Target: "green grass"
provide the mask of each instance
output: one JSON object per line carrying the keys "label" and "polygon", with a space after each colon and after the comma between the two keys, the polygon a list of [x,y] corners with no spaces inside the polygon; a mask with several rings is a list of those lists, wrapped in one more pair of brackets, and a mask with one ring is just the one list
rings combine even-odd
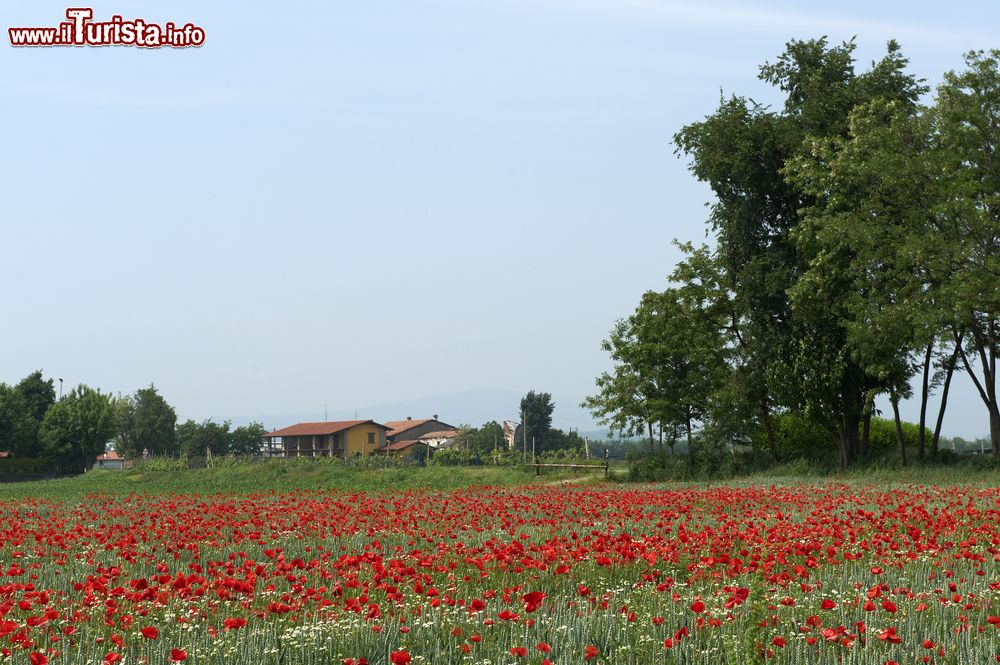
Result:
{"label": "green grass", "polygon": [[[300,490],[372,492],[421,488],[443,490],[472,486],[513,486],[571,480],[593,484],[604,482],[603,473],[545,470],[540,478],[535,477],[534,470],[518,466],[445,467],[441,466],[373,468],[357,468],[322,460],[276,460],[258,464],[223,464],[215,468],[174,470],[144,468],[126,471],[104,470],[90,471],[80,476],[52,480],[0,484],[0,501],[27,498],[78,500],[92,494],[125,496],[132,493],[144,495],[181,494],[246,494],[258,492]],[[957,460],[950,464],[931,463],[913,464],[904,468],[887,461],[846,470],[822,470],[802,460],[787,463],[754,472],[733,474],[715,478],[685,472],[687,462],[680,460],[677,472],[655,480],[672,484],[706,486],[710,485],[785,484],[834,480],[892,485],[975,484],[1000,485],[1000,468],[990,455],[980,458]],[[624,482],[629,475],[627,465],[612,465],[612,482]]]}
{"label": "green grass", "polygon": [[52,480],[0,484],[0,501],[31,497],[62,500],[80,499],[93,494],[126,495],[131,493],[148,495],[169,494],[216,494],[229,493],[244,494],[264,491],[315,490],[334,490],[371,492],[419,488],[444,490],[472,486],[515,486],[537,482],[546,483],[578,477],[600,479],[602,474],[590,473],[578,476],[570,471],[556,472],[547,471],[537,480],[534,471],[523,467],[423,467],[355,468],[323,461],[276,461],[271,462],[186,470],[94,470],[79,476]]}

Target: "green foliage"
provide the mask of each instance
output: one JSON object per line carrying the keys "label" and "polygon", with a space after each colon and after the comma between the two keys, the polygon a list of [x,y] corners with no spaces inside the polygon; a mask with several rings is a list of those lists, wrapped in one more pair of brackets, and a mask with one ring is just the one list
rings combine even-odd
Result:
{"label": "green foliage", "polygon": [[[779,453],[779,459],[790,460],[800,459],[815,463],[829,464],[835,462],[833,443],[830,432],[822,426],[800,415],[789,413],[775,415],[772,419],[775,443]],[[765,436],[765,432],[761,429],[754,433],[758,448]]]}
{"label": "green foliage", "polygon": [[[531,390],[520,401],[520,412],[523,416],[522,426],[517,428],[515,436],[515,447],[522,450],[531,450],[531,440],[535,440],[536,450],[545,450],[548,446],[547,435],[551,427],[552,415],[554,408],[551,393],[537,392]],[[527,443],[525,446],[525,424],[527,428]]]}
{"label": "green foliage", "polygon": [[46,412],[56,399],[52,380],[43,380],[41,370],[30,374],[13,387],[0,383],[0,451],[6,451],[17,457],[38,457],[41,453],[41,448],[38,438],[38,430]]}
{"label": "green foliage", "polygon": [[81,471],[92,465],[97,456],[105,452],[107,444],[115,434],[115,417],[110,397],[84,385],[80,385],[48,409],[42,422],[39,433],[43,456],[55,463],[61,471]]}
{"label": "green foliage", "polygon": [[116,452],[129,459],[137,459],[146,451],[152,456],[171,455],[177,453],[176,415],[174,410],[151,384],[148,388],[140,389],[133,395],[115,400],[115,414],[117,425]]}
{"label": "green foliage", "polygon": [[[994,376],[1000,341],[1000,123],[1000,51],[968,53],[965,72],[947,74],[931,109],[917,103],[927,88],[911,74],[896,42],[889,42],[885,55],[864,72],[855,69],[853,41],[835,46],[821,39],[789,42],[777,60],[760,68],[760,78],[784,93],[784,108],[775,110],[738,95],[722,100],[713,115],[685,127],[674,138],[678,153],[691,157],[690,171],[716,195],[708,222],[716,240],[714,249],[681,244],[685,257],[670,276],[675,286],[661,294],[646,294],[633,316],[617,323],[605,345],[615,367],[597,379],[598,392],[583,404],[618,433],[648,435],[650,451],[667,460],[654,443],[657,434],[672,443],[680,426],[687,435],[693,468],[701,463],[744,465],[739,456],[722,453],[749,447],[752,464],[796,458],[821,466],[829,464],[832,448],[842,469],[857,460],[884,458],[883,436],[895,423],[874,422],[869,452],[860,427],[876,395],[885,393],[893,407],[914,393],[910,379],[920,376],[921,424],[904,432],[897,449],[904,465],[914,431],[919,458],[924,454],[928,399],[943,373],[946,389],[956,362],[971,376],[989,412],[994,450],[1000,454],[1000,417]],[[681,305],[670,316],[660,316],[671,300]],[[681,380],[684,365],[701,369]],[[693,437],[692,421],[701,426]]]}
{"label": "green foliage", "polygon": [[462,448],[454,447],[435,450],[427,459],[427,464],[437,466],[467,466],[475,460],[475,453]]}
{"label": "green foliage", "polygon": [[48,380],[43,379],[42,372],[38,370],[28,375],[17,384],[16,388],[24,397],[29,407],[32,416],[37,424],[41,423],[48,408],[54,404],[57,399],[52,378]]}
{"label": "green foliage", "polygon": [[262,437],[267,431],[261,423],[253,422],[247,425],[235,428],[230,434],[229,451],[231,455],[256,455],[260,453]]}
{"label": "green foliage", "polygon": [[463,428],[466,434],[465,440],[469,449],[473,451],[485,454],[498,450],[505,449],[507,445],[504,437],[502,425],[495,421],[489,421],[479,428]]}
{"label": "green foliage", "polygon": [[[210,419],[199,423],[189,419],[176,427],[177,447],[181,454],[190,457],[204,457],[209,454],[213,456],[224,456],[229,453],[231,433],[229,420],[219,425]],[[257,446],[259,450],[259,438]]]}
{"label": "green foliage", "polygon": [[[873,454],[882,452],[895,450],[897,445],[895,424],[893,420],[878,418],[872,418],[870,440]],[[919,425],[908,422],[901,422],[904,443],[907,447],[916,449],[919,438]]]}
{"label": "green foliage", "polygon": [[546,449],[538,452],[555,452],[572,455],[583,455],[584,440],[575,431],[565,432],[561,429],[551,428],[546,436]]}
{"label": "green foliage", "polygon": [[351,466],[334,458],[312,459],[302,458],[297,460],[276,460],[194,469],[162,468],[173,463],[163,460],[138,462],[135,469],[124,471],[96,470],[75,477],[33,482],[0,484],[0,500],[47,497],[74,500],[95,494],[112,494],[126,496],[131,493],[152,495],[178,493],[195,493],[200,494],[282,492],[294,490],[348,491],[352,492],[398,490],[414,488],[452,489],[478,485],[499,486],[519,485],[533,481],[533,473],[521,466],[509,467],[478,466],[474,467],[426,467],[402,464],[398,465],[379,459],[383,465],[367,467]]}
{"label": "green foliage", "polygon": [[0,451],[6,451],[15,457],[36,457],[39,452],[36,439],[37,431],[37,424],[32,414],[31,405],[20,390],[0,383]]}
{"label": "green foliage", "polygon": [[599,393],[586,398],[583,404],[603,423],[626,435],[648,433],[650,450],[655,449],[653,427],[655,423],[658,432],[668,431],[670,444],[683,431],[689,444],[693,441],[696,424],[704,419],[709,411],[713,395],[725,378],[725,344],[719,329],[712,324],[712,316],[704,294],[694,288],[671,288],[661,292],[646,292],[633,315],[616,323],[610,337],[603,346],[610,354],[615,365],[612,373],[605,373],[597,379]]}

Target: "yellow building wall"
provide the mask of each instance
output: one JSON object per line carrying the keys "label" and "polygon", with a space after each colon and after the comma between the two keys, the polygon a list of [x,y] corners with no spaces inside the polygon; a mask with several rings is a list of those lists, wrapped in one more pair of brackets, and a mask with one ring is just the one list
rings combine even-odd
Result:
{"label": "yellow building wall", "polygon": [[[347,456],[357,454],[366,456],[373,453],[376,449],[385,445],[385,429],[372,424],[362,424],[351,428],[346,432],[347,438],[346,452]],[[368,437],[369,433],[374,433],[374,443],[368,444]]]}

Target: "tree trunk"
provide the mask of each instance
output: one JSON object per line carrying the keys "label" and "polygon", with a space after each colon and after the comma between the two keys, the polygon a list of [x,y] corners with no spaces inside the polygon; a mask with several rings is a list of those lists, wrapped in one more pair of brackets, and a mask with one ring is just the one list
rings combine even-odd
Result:
{"label": "tree trunk", "polygon": [[858,451],[859,445],[858,436],[861,417],[861,411],[860,404],[854,404],[850,402],[845,402],[845,412],[841,418],[837,432],[840,456],[840,464],[842,469],[846,469]]}
{"label": "tree trunk", "polygon": [[918,459],[923,460],[925,455],[925,431],[927,406],[929,395],[929,383],[931,362],[934,345],[933,339],[932,342],[928,344],[924,359],[919,423],[918,440]]}
{"label": "tree trunk", "polygon": [[[931,444],[931,455],[934,456],[938,455],[940,434],[946,409],[950,385],[958,357],[958,349],[957,346],[946,366],[946,375],[941,394],[941,402],[933,436]],[[961,345],[961,335],[957,341],[957,345]]]}
{"label": "tree trunk", "polygon": [[761,412],[762,421],[765,430],[767,445],[773,461],[779,464],[780,460],[775,438],[773,424],[767,398],[765,393],[761,401]]}
{"label": "tree trunk", "polygon": [[664,438],[663,433],[663,426],[662,422],[658,424],[659,440],[659,452],[661,457],[665,458]]}
{"label": "tree trunk", "polygon": [[871,421],[874,409],[875,389],[871,389],[866,395],[862,418],[862,433],[859,448],[859,456],[863,457],[867,457],[870,447],[870,441]]}
{"label": "tree trunk", "polygon": [[973,327],[972,331],[975,347],[983,367],[983,381],[973,372],[964,349],[959,344],[958,349],[964,366],[984,403],[987,407],[990,418],[991,442],[992,451],[996,455],[1000,455],[1000,408],[998,410],[995,377],[995,369],[996,359],[994,351],[991,347],[988,353],[981,336]]}
{"label": "tree trunk", "polygon": [[651,420],[647,420],[648,433],[650,452],[650,456],[655,455],[655,449],[653,431],[653,425]]}
{"label": "tree trunk", "polygon": [[693,465],[694,461],[692,428],[690,412],[688,413],[686,419],[686,433],[688,448],[688,454],[689,464]]}
{"label": "tree trunk", "polygon": [[991,438],[993,453],[995,455],[1000,455],[1000,411],[997,407],[995,399],[990,414],[990,420]]}
{"label": "tree trunk", "polygon": [[898,406],[899,398],[894,389],[890,395],[891,404],[893,409],[896,434],[900,455],[901,465],[905,467],[907,464],[906,452]]}
{"label": "tree trunk", "polygon": [[838,446],[838,457],[841,470],[846,470],[849,463],[849,457],[848,452],[849,444],[847,440],[847,435],[846,430],[842,425],[838,432],[837,440]]}

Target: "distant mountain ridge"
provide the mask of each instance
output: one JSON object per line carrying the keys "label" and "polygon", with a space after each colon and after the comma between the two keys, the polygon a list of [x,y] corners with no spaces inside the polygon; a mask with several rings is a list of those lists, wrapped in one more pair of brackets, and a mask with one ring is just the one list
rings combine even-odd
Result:
{"label": "distant mountain ridge", "polygon": [[[480,426],[491,419],[500,422],[504,420],[520,421],[519,404],[523,394],[516,391],[497,389],[485,389],[444,394],[385,404],[344,409],[342,405],[331,405],[325,415],[322,409],[295,413],[251,415],[231,418],[234,427],[255,421],[260,422],[268,429],[275,429],[296,423],[327,420],[370,419],[377,421],[397,420],[407,418],[430,418],[436,415],[442,421],[455,426],[464,425]],[[607,431],[598,429],[590,414],[578,405],[579,399],[563,398],[553,394],[555,409],[553,416],[553,426],[566,430],[573,429],[592,439],[607,437]]]}

